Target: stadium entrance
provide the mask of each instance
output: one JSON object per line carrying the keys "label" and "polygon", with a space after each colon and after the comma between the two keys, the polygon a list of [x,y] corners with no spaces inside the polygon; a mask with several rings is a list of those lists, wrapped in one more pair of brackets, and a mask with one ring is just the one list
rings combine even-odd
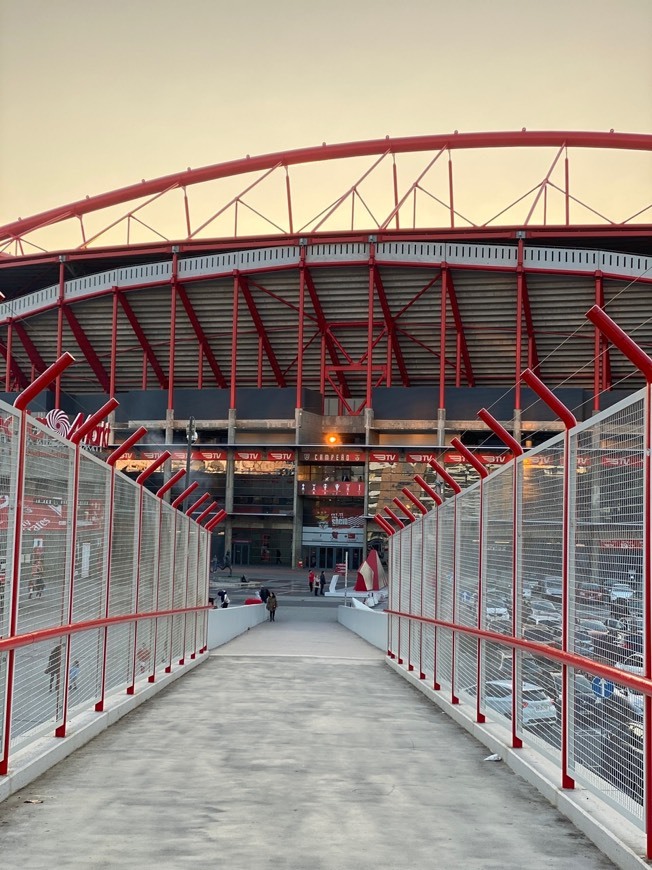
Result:
{"label": "stadium entrance", "polygon": [[348,553],[348,561],[349,571],[353,570],[357,571],[363,560],[363,547],[354,547],[304,546],[303,551],[303,563],[305,567],[312,568],[316,570],[334,571],[336,565],[345,562],[345,554]]}

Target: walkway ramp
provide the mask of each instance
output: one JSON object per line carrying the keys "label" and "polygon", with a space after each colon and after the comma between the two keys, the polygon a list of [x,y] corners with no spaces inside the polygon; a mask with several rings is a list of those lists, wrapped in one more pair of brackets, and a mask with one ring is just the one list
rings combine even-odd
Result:
{"label": "walkway ramp", "polygon": [[601,870],[613,865],[561,815],[502,764],[484,761],[487,751],[383,663],[383,654],[336,623],[336,608],[280,606],[275,624],[265,623],[216,650],[205,663],[136,710],[50,772],[0,805],[2,864],[6,868],[81,870],[92,868],[155,870],[198,868],[314,870],[405,870],[469,868],[517,870],[530,866],[552,870]]}

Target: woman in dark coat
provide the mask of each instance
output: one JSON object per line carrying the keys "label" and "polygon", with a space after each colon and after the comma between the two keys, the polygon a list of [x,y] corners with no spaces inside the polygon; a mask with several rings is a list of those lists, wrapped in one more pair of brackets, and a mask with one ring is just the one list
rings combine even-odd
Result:
{"label": "woman in dark coat", "polygon": [[276,597],[274,593],[270,591],[268,598],[267,597],[266,607],[269,613],[269,621],[275,621],[275,614],[277,607],[278,602]]}

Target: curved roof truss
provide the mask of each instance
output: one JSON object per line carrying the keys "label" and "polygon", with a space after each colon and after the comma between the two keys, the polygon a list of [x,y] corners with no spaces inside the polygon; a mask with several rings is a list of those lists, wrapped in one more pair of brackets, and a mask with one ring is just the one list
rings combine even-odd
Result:
{"label": "curved roof truss", "polygon": [[[236,238],[265,235],[286,238],[340,231],[378,232],[430,228],[495,229],[500,226],[630,226],[651,218],[652,208],[645,185],[636,184],[629,200],[618,202],[619,215],[607,214],[610,197],[588,201],[610,176],[623,187],[620,172],[593,174],[582,167],[581,162],[600,151],[611,156],[652,152],[652,135],[609,132],[520,131],[516,132],[470,133],[391,138],[318,146],[254,156],[175,173],[83,199],[0,226],[0,254],[19,256],[41,251],[85,249],[119,243],[127,247],[144,242],[186,242],[211,238]],[[519,160],[535,155],[530,180],[515,171],[514,148],[519,150]],[[460,156],[462,152],[475,152],[480,162],[469,164]],[[497,173],[494,156],[506,150],[510,151]],[[484,188],[495,179],[499,188],[492,197]],[[312,173],[327,164],[327,169],[316,182]]]}

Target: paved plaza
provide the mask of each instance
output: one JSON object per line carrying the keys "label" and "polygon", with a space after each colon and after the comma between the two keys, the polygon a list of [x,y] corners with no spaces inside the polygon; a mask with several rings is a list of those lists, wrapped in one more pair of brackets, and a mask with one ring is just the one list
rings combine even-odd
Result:
{"label": "paved plaza", "polygon": [[178,868],[283,868],[287,870],[398,870],[471,868],[517,870],[530,866],[552,870],[601,870],[613,866],[581,833],[503,764],[484,761],[488,751],[385,665],[382,653],[336,623],[336,607],[291,594],[281,596],[276,623],[265,623],[216,650],[201,665],[0,806],[2,866],[27,870],[118,868],[162,870]]}

